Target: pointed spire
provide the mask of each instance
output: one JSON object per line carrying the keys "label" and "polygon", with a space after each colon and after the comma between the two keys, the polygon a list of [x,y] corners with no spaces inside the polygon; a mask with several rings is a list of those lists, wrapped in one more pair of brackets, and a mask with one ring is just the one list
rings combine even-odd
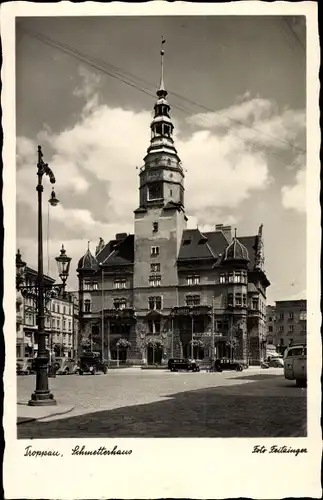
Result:
{"label": "pointed spire", "polygon": [[161,60],[161,67],[160,84],[159,88],[157,92],[157,96],[160,97],[166,97],[167,95],[167,91],[165,90],[164,77],[164,56],[165,52],[163,48],[163,46],[166,41],[162,35],[161,40],[161,48],[160,52]]}
{"label": "pointed spire", "polygon": [[164,55],[165,53],[163,47],[164,42],[165,44],[165,40],[162,35],[161,46],[160,54],[161,56],[161,72],[160,85],[159,90],[165,91],[164,80]]}

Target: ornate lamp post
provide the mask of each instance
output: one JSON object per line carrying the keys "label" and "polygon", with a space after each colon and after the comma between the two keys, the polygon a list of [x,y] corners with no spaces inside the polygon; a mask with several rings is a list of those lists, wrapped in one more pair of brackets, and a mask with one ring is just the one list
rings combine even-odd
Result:
{"label": "ornate lamp post", "polygon": [[[21,290],[22,294],[32,291],[36,291],[37,297],[37,314],[38,336],[38,354],[35,360],[36,368],[36,390],[32,395],[28,404],[32,406],[41,406],[56,405],[56,401],[50,391],[48,385],[48,355],[46,350],[45,317],[45,309],[44,305],[46,292],[49,289],[50,296],[56,289],[59,293],[65,286],[66,280],[68,276],[69,266],[71,259],[65,255],[65,249],[56,259],[59,266],[59,273],[63,282],[62,285],[50,285],[48,286],[44,284],[43,264],[43,243],[42,220],[42,196],[43,188],[42,181],[44,174],[48,175],[51,183],[55,184],[55,177],[48,164],[44,164],[42,151],[40,146],[38,146],[38,158],[37,169],[38,183],[36,188],[38,195],[38,269],[37,282],[36,286],[22,286],[23,282],[21,276],[25,267],[20,254],[19,249],[16,256],[17,278],[17,288]],[[52,206],[56,206],[58,203],[54,190],[49,201]]]}
{"label": "ornate lamp post", "polygon": [[69,275],[70,264],[72,259],[68,256],[66,255],[66,251],[64,247],[64,245],[62,245],[59,256],[54,259],[56,260],[58,267],[59,275],[62,281],[63,285],[63,289],[65,292],[65,289],[66,281]]}

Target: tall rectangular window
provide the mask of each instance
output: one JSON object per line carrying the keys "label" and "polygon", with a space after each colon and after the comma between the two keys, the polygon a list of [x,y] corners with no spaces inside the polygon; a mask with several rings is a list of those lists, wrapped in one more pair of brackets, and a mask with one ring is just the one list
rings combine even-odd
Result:
{"label": "tall rectangular window", "polygon": [[126,288],[126,279],[124,278],[118,278],[114,279],[114,288],[118,289],[125,288]]}
{"label": "tall rectangular window", "polygon": [[243,306],[242,305],[242,297],[241,293],[237,293],[236,295],[235,293],[235,305],[239,307]]}
{"label": "tall rectangular window", "polygon": [[242,276],[240,272],[235,272],[234,275],[234,283],[241,283],[242,281]]}
{"label": "tall rectangular window", "polygon": [[153,222],[153,232],[158,232],[158,222]]}
{"label": "tall rectangular window", "polygon": [[220,273],[220,280],[219,278],[220,283],[226,283],[226,276],[223,272],[221,275]]}
{"label": "tall rectangular window", "polygon": [[294,331],[294,326],[293,325],[289,325],[289,331],[292,332]]}
{"label": "tall rectangular window", "polygon": [[259,302],[258,298],[253,298],[252,301],[252,309],[254,310],[258,310],[259,308]]}
{"label": "tall rectangular window", "polygon": [[149,277],[149,286],[154,287],[162,286],[161,285],[161,276],[155,275]]}
{"label": "tall rectangular window", "polygon": [[87,300],[84,300],[84,312],[89,313],[87,312],[91,312],[91,301],[89,299],[85,299]]}
{"label": "tall rectangular window", "polygon": [[148,321],[148,325],[149,333],[152,334],[159,334],[160,332],[161,323],[160,320],[150,320]]}
{"label": "tall rectangular window", "polygon": [[198,285],[200,282],[200,276],[198,275],[189,275],[191,276],[187,276],[187,285]]}
{"label": "tall rectangular window", "polygon": [[125,309],[126,307],[126,299],[124,298],[118,298],[114,299],[114,307],[117,309]]}
{"label": "tall rectangular window", "polygon": [[186,305],[189,306],[196,306],[200,305],[200,295],[187,295],[186,298]]}
{"label": "tall rectangular window", "polygon": [[161,310],[162,308],[162,300],[161,296],[151,296],[153,297],[149,297],[149,302],[148,300],[150,310]]}
{"label": "tall rectangular window", "polygon": [[151,256],[156,257],[154,256],[159,256],[159,247],[157,246],[152,246],[151,249]]}
{"label": "tall rectangular window", "polygon": [[91,290],[92,286],[90,285],[92,285],[91,281],[84,281],[84,290]]}

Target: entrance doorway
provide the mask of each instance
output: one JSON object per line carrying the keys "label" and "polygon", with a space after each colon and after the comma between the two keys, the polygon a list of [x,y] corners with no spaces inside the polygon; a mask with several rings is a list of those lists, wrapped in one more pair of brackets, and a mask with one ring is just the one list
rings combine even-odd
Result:
{"label": "entrance doorway", "polygon": [[192,351],[192,347],[190,343],[189,343],[185,345],[184,346],[183,350],[184,358],[192,359],[192,353],[193,355],[193,359],[198,360],[203,360],[204,358],[204,348],[199,346],[193,346],[193,350]]}
{"label": "entrance doorway", "polygon": [[148,365],[156,365],[154,364],[160,365],[162,361],[162,357],[163,351],[162,347],[158,345],[154,346],[148,345],[147,350],[147,361]]}

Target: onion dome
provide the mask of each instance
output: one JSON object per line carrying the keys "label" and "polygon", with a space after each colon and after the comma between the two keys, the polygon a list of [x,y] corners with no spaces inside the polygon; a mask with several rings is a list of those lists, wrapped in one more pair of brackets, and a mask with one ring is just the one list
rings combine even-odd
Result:
{"label": "onion dome", "polygon": [[99,268],[98,262],[97,262],[96,258],[92,255],[90,251],[89,245],[88,243],[88,248],[84,256],[79,260],[77,268],[77,271],[91,271],[93,272],[98,270]]}
{"label": "onion dome", "polygon": [[245,262],[246,263],[250,261],[247,248],[237,239],[236,234],[236,229],[235,231],[235,235],[232,242],[231,243],[227,248],[225,253],[224,260],[225,263],[230,263],[236,261],[241,262]]}

